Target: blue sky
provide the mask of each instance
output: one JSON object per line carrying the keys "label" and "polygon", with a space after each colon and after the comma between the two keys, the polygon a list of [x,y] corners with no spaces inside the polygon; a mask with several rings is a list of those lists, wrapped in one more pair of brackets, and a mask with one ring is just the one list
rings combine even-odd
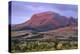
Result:
{"label": "blue sky", "polygon": [[30,19],[33,14],[47,11],[52,11],[60,14],[61,15],[69,17],[73,17],[77,18],[78,16],[77,17],[78,13],[78,12],[77,8],[78,9],[77,5],[71,5],[67,4],[69,5],[65,4],[61,4],[47,3],[41,3],[27,2],[13,1],[12,2],[11,9],[12,7],[11,15],[12,13],[11,18],[11,24],[19,24],[24,22]]}

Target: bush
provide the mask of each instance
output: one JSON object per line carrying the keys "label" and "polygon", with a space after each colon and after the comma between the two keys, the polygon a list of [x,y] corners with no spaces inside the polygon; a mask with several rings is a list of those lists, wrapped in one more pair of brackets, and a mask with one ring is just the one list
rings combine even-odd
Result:
{"label": "bush", "polygon": [[68,42],[62,41],[63,42],[59,41],[54,41],[56,42],[52,41],[51,42],[49,41],[50,42],[42,41],[30,41],[28,42],[26,41],[22,43],[20,41],[18,42],[14,41],[16,42],[12,42],[11,48],[11,52],[25,52],[38,51],[48,51],[52,50],[50,51],[55,50],[69,49],[76,49],[77,47],[77,43],[73,41],[74,42],[70,41],[72,42]]}

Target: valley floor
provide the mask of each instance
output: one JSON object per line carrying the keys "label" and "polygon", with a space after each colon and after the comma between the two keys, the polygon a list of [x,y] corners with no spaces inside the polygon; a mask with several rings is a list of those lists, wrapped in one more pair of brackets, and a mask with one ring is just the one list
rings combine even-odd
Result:
{"label": "valley floor", "polygon": [[65,27],[67,28],[62,28],[55,30],[53,30],[45,32],[34,32],[30,33],[32,32],[22,31],[11,31],[11,41],[10,39],[11,43],[11,52],[27,52],[42,51],[48,51],[61,50],[76,49],[78,48],[78,32],[77,27]]}

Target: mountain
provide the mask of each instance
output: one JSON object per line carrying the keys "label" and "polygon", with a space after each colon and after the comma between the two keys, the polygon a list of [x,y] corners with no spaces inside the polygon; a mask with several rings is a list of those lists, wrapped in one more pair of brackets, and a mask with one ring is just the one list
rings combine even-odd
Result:
{"label": "mountain", "polygon": [[77,20],[76,19],[71,17],[69,18],[65,16],[62,16],[57,13],[51,11],[47,11],[45,12],[39,13],[32,15],[31,19],[21,24],[18,24],[14,26],[12,26],[11,30],[25,30],[38,31],[46,31],[50,30],[64,27],[69,26],[75,26],[77,24]]}

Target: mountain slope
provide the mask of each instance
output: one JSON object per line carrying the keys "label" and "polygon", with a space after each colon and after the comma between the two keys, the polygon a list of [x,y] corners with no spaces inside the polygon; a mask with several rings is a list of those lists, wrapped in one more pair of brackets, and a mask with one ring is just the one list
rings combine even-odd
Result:
{"label": "mountain slope", "polygon": [[[57,13],[49,11],[45,12],[39,13],[32,15],[31,19],[21,24],[16,25],[12,27],[12,30],[26,30],[39,31],[47,31],[53,29],[64,27],[72,25],[75,25],[76,24],[76,20],[73,18],[68,18],[64,16],[62,16]],[[72,19],[74,20],[71,20]]]}

